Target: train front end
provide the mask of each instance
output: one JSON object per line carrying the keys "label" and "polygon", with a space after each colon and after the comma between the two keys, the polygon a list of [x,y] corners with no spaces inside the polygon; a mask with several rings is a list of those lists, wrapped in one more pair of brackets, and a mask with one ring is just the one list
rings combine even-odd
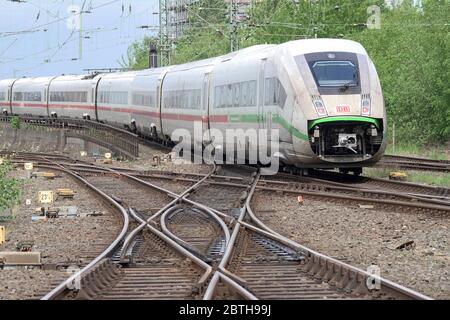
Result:
{"label": "train front end", "polygon": [[303,167],[326,168],[339,168],[343,171],[352,171],[359,174],[362,167],[372,165],[378,161],[384,152],[386,141],[386,117],[382,92],[379,79],[374,65],[361,45],[353,41],[333,39],[313,39],[293,42],[285,49],[291,58],[291,63],[299,73],[294,72],[289,75],[297,78],[293,81],[296,98],[293,113],[293,126],[304,132],[303,139],[293,139],[293,148],[298,161]]}

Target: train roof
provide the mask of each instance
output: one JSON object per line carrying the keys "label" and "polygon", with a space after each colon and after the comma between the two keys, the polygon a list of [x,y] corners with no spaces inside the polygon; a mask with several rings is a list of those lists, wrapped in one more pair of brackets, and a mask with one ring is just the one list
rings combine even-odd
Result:
{"label": "train roof", "polygon": [[0,79],[0,86],[7,86],[11,84],[18,79],[16,78],[13,78],[9,79]]}
{"label": "train roof", "polygon": [[158,75],[165,71],[169,67],[160,67],[158,68],[152,68],[135,71],[117,72],[112,73],[108,73],[98,74],[104,79],[113,79],[123,77],[130,77],[143,76]]}
{"label": "train roof", "polygon": [[287,49],[295,55],[305,54],[319,52],[350,52],[354,53],[367,55],[367,53],[363,46],[359,43],[351,40],[340,39],[324,38],[317,39],[308,39],[296,40],[281,44],[280,47]]}
{"label": "train roof", "polygon": [[[268,44],[256,45],[220,56],[167,67],[163,67],[133,71],[120,72],[89,75],[76,75],[58,76],[56,80],[79,80],[92,79],[100,76],[106,79],[111,79],[123,77],[148,76],[161,74],[169,70],[169,72],[186,70],[201,67],[211,66],[221,62],[238,59],[245,59],[249,57],[262,56],[268,56],[276,53],[279,49],[288,51],[291,55],[295,56],[309,53],[320,52],[351,52],[359,54],[368,55],[363,46],[357,42],[350,40],[326,38],[320,38],[318,39],[304,39],[291,41],[281,44]],[[24,78],[18,79],[18,82],[33,82],[48,81],[54,77],[37,77],[35,78]],[[3,84],[14,81],[16,79],[0,80]]]}

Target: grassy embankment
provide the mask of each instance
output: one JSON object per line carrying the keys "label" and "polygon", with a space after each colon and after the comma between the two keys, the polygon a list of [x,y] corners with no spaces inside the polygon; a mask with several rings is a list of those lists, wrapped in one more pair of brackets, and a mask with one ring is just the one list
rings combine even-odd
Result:
{"label": "grassy embankment", "polygon": [[[450,173],[442,173],[421,171],[405,170],[396,170],[392,168],[364,168],[364,175],[371,177],[388,178],[391,171],[401,171],[406,173],[407,175],[406,181],[417,183],[423,183],[440,186],[450,187]],[[394,155],[399,155],[432,159],[435,160],[450,160],[450,151],[442,147],[423,148],[412,144],[404,144],[396,146],[395,154],[391,144],[386,150],[386,154]]]}

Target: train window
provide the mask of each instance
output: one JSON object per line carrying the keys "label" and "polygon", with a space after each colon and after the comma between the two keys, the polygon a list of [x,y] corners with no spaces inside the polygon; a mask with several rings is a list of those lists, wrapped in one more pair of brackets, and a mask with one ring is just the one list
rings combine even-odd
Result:
{"label": "train window", "polygon": [[232,89],[232,85],[231,84],[227,84],[229,85],[226,85],[225,90],[226,94],[226,98],[225,107],[229,108],[232,107],[233,103]]}
{"label": "train window", "polygon": [[189,92],[190,108],[193,109],[200,109],[201,105],[201,90],[197,89],[193,90],[190,90]]}
{"label": "train window", "polygon": [[217,86],[215,87],[214,102],[214,106],[215,108],[219,108],[220,100],[220,90],[219,86]]}
{"label": "train window", "polygon": [[195,96],[195,104],[194,104],[196,109],[200,109],[201,107],[201,91],[202,90],[198,89],[196,90],[195,91],[196,95]]}
{"label": "train window", "polygon": [[[215,108],[224,108],[239,107],[256,106],[256,99],[257,83],[254,79],[253,81],[249,81],[236,83],[225,85],[215,87],[215,102],[214,104]],[[199,98],[200,101],[200,95]]]}
{"label": "train window", "polygon": [[248,100],[249,94],[249,83],[247,82],[243,82],[242,84],[241,101],[240,105],[241,107],[245,107],[249,105],[249,98]]}
{"label": "train window", "polygon": [[53,91],[51,92],[50,93],[50,101],[55,102],[87,102],[87,92],[83,91],[84,92],[57,92]]}
{"label": "train window", "polygon": [[169,108],[170,102],[170,93],[166,92],[164,92],[162,97],[163,101],[163,107],[165,108]]}
{"label": "train window", "polygon": [[173,92],[169,92],[169,106],[167,107],[171,108],[175,108],[176,106],[176,91],[171,91]]}
{"label": "train window", "polygon": [[194,105],[191,100],[192,100],[191,96],[193,96],[193,92],[189,91],[183,91],[183,107],[188,109],[193,108],[194,108]]}
{"label": "train window", "polygon": [[233,89],[233,107],[239,107],[241,96],[241,83],[236,83],[232,85]]}
{"label": "train window", "polygon": [[285,90],[283,86],[279,80],[277,78],[277,81],[279,85],[279,97],[278,106],[283,109],[287,98],[287,95]]}
{"label": "train window", "polygon": [[169,108],[176,108],[177,102],[177,91],[172,91],[170,95],[171,95],[170,104]]}
{"label": "train window", "polygon": [[14,101],[41,101],[41,92],[14,92]]}
{"label": "train window", "polygon": [[144,106],[153,107],[153,100],[152,93],[140,93],[134,92],[132,96],[132,104],[135,105],[140,106]]}
{"label": "train window", "polygon": [[220,104],[220,108],[225,108],[226,106],[226,86],[220,86],[220,98],[221,96]]}
{"label": "train window", "polygon": [[24,101],[41,101],[41,92],[24,92],[24,97],[23,95]]}
{"label": "train window", "polygon": [[101,103],[122,104],[128,104],[128,92],[124,91],[100,91],[99,94],[99,102]]}
{"label": "train window", "polygon": [[282,108],[284,107],[284,104],[287,96],[285,91],[280,81],[276,78],[266,78],[265,81],[265,94],[264,105],[276,105]]}
{"label": "train window", "polygon": [[172,96],[171,92],[166,92],[163,97],[164,97],[164,107],[166,108],[170,108],[172,100]]}
{"label": "train window", "polygon": [[14,95],[13,100],[16,101],[21,101],[23,100],[23,96],[22,92],[14,92]]}
{"label": "train window", "polygon": [[0,92],[0,101],[4,101],[5,99],[5,93],[4,92]]}
{"label": "train window", "polygon": [[175,104],[175,92],[169,92],[168,97],[169,95],[168,103],[169,101],[168,105],[168,108],[174,108]]}
{"label": "train window", "polygon": [[344,86],[353,87],[358,85],[358,81],[357,76],[358,74],[356,66],[350,61],[317,61],[312,64],[311,68],[315,78],[318,85],[322,87],[337,87]]}
{"label": "train window", "polygon": [[275,93],[274,86],[274,78],[266,78],[265,81],[265,98],[264,105],[273,105],[274,103],[274,91]]}
{"label": "train window", "polygon": [[250,81],[249,84],[249,93],[248,106],[256,106],[256,81]]}
{"label": "train window", "polygon": [[181,106],[181,93],[180,91],[176,91],[176,101],[175,106],[176,108],[180,108]]}

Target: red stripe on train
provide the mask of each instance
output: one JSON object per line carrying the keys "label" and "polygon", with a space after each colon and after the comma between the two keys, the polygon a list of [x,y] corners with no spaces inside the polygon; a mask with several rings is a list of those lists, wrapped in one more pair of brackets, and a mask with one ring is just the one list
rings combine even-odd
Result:
{"label": "red stripe on train", "polygon": [[228,122],[228,115],[211,115],[209,118],[210,122],[217,122],[221,123],[220,122],[224,123]]}
{"label": "red stripe on train", "polygon": [[22,103],[12,103],[12,106],[15,107],[23,107],[40,108],[45,108],[48,106],[45,104],[38,104]]}
{"label": "red stripe on train", "polygon": [[91,105],[69,105],[53,104],[49,104],[49,108],[55,108],[72,109],[78,109],[91,110],[95,110],[95,106]]}
{"label": "red stripe on train", "polygon": [[[198,115],[183,114],[169,113],[162,113],[162,118],[168,120],[194,121],[198,121],[207,122],[207,121],[219,123],[224,123],[228,122],[228,115],[214,115],[210,116]],[[159,112],[145,111],[128,108],[120,108],[105,106],[98,106],[97,109],[101,111],[119,112],[124,113],[129,113],[135,115],[141,115],[146,116],[159,117],[160,113]],[[95,110],[95,106],[91,105],[63,105],[49,104],[49,108],[81,109],[88,110]],[[44,104],[16,103],[12,103],[12,107],[24,107],[45,108],[48,106]],[[2,105],[9,105],[9,103],[5,103]]]}

